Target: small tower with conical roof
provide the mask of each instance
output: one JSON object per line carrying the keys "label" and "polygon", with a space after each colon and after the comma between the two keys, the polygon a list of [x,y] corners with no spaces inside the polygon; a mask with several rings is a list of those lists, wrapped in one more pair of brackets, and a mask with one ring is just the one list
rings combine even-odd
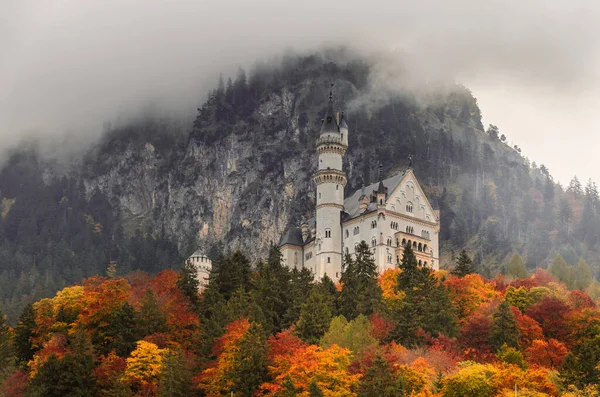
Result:
{"label": "small tower with conical roof", "polygon": [[316,143],[316,148],[318,156],[318,170],[313,176],[317,191],[316,219],[315,266],[314,270],[316,278],[321,278],[326,274],[334,280],[340,279],[342,268],[342,246],[341,213],[344,209],[344,191],[347,181],[342,165],[344,155],[348,147],[348,128],[343,113],[338,125],[333,102],[333,94],[330,89],[328,107],[321,126],[320,135]]}

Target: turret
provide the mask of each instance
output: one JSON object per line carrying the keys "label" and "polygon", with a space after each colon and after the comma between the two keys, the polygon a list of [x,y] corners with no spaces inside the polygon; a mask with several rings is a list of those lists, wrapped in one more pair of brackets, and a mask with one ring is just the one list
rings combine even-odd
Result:
{"label": "turret", "polygon": [[308,224],[305,222],[304,221],[301,225],[301,230],[302,238],[303,242],[306,242],[308,238]]}
{"label": "turret", "polygon": [[348,127],[345,116],[344,112],[342,112],[341,115],[339,123],[339,130],[342,142],[342,143],[346,145],[346,148],[348,145],[348,138],[349,140],[348,133]]}

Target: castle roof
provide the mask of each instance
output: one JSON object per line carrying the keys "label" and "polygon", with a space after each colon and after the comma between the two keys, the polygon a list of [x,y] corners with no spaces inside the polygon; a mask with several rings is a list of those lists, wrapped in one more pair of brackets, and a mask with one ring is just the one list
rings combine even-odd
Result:
{"label": "castle roof", "polygon": [[306,222],[308,226],[308,235],[307,240],[303,242],[302,236],[302,232],[301,227],[293,226],[288,228],[281,237],[279,242],[279,246],[287,244],[293,245],[300,246],[306,245],[314,239],[314,235],[313,237],[311,231],[316,225],[316,218],[311,216]]}
{"label": "castle roof", "polygon": [[198,249],[189,257],[207,257],[202,249]]}
{"label": "castle roof", "polygon": [[[374,191],[378,191],[383,186],[384,191],[392,192],[403,180],[407,173],[405,170],[379,182],[364,187],[364,191],[367,195]],[[360,199],[363,194],[363,188],[357,190],[344,201],[344,208],[347,215],[344,220],[352,219],[358,216],[363,212],[360,209]],[[376,209],[376,203],[370,202],[367,208],[367,212]]]}
{"label": "castle roof", "polygon": [[343,128],[348,129],[348,127],[344,113],[342,111],[339,123],[339,128],[341,129]]}
{"label": "castle roof", "polygon": [[329,100],[329,101],[325,116],[321,128],[320,134],[335,132],[335,133],[339,133],[339,127],[337,123],[335,112],[333,104],[333,96],[331,90]]}

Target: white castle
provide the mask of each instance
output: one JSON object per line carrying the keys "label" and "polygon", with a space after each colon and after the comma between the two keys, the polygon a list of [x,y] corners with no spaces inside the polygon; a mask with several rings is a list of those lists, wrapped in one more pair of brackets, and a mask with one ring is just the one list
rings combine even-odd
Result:
{"label": "white castle", "polygon": [[333,96],[330,91],[328,108],[316,144],[318,159],[318,169],[313,176],[316,187],[316,216],[296,227],[289,228],[279,240],[284,262],[290,268],[308,268],[313,272],[315,279],[320,279],[326,274],[334,280],[340,280],[344,254],[353,254],[360,242],[365,240],[371,247],[379,272],[394,267],[401,261],[405,244],[411,244],[420,265],[439,269],[439,210],[433,208],[416,179],[410,164],[407,170],[385,179],[365,187],[355,192],[348,197],[344,197],[344,189],[348,181],[342,166],[344,156],[348,148],[348,126],[343,113],[338,118],[333,105]]}

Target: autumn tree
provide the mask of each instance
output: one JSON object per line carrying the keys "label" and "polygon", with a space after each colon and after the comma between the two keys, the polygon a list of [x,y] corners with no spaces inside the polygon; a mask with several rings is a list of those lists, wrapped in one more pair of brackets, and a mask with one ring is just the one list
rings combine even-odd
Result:
{"label": "autumn tree", "polygon": [[372,329],[368,318],[361,314],[356,318],[348,322],[343,316],[339,316],[332,319],[329,329],[321,339],[320,346],[325,349],[335,344],[341,347],[346,348],[353,352],[355,357],[360,355],[367,347],[377,345],[377,340],[371,334]]}
{"label": "autumn tree", "polygon": [[567,315],[570,309],[566,303],[559,299],[553,296],[546,296],[539,302],[533,305],[527,310],[526,314],[538,322],[542,328],[545,336],[549,338],[553,338],[563,342],[569,333],[569,330],[567,324]]}
{"label": "autumn tree", "polygon": [[340,294],[340,312],[348,319],[353,319],[361,314],[368,316],[372,314],[378,306],[381,298],[381,290],[377,282],[378,270],[370,248],[363,240],[358,246],[354,258],[347,254],[344,260],[344,270],[341,275],[340,282],[342,286],[342,290]]}
{"label": "autumn tree", "polygon": [[471,273],[475,272],[473,265],[472,259],[468,256],[467,251],[463,249],[460,254],[456,262],[456,267],[452,270],[452,274],[456,275],[456,276],[461,278]]}
{"label": "autumn tree", "polygon": [[527,358],[530,363],[553,369],[559,369],[568,353],[568,350],[564,344],[554,339],[549,339],[548,341],[542,340],[534,340],[529,348],[527,348],[526,353]]}
{"label": "autumn tree", "polygon": [[369,397],[373,396],[386,397],[404,396],[404,390],[400,381],[393,374],[390,368],[390,364],[378,353],[361,379],[358,397]]}
{"label": "autumn tree", "polygon": [[509,262],[507,266],[507,274],[517,278],[525,278],[529,276],[525,267],[525,263],[519,254],[515,253]]}

